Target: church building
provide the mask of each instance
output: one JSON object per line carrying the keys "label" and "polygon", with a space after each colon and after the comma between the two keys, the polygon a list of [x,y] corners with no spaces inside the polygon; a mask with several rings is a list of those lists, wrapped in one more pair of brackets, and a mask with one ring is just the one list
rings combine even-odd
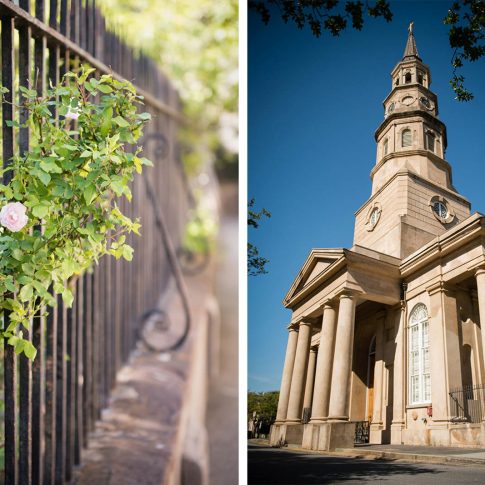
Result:
{"label": "church building", "polygon": [[356,211],[353,247],[349,249],[312,249],[284,300],[284,306],[292,310],[276,420],[271,431],[271,444],[297,444],[307,449],[330,450],[359,442],[445,446],[485,446],[485,364],[484,359],[485,333],[479,322],[485,322],[485,216],[478,213],[470,214],[470,202],[454,188],[451,166],[445,157],[447,142],[446,125],[438,118],[438,98],[431,90],[431,71],[419,56],[411,24],[403,58],[391,72],[391,91],[384,101],[384,119],[375,132],[377,147],[376,165],[371,170],[372,192],[368,200]]}

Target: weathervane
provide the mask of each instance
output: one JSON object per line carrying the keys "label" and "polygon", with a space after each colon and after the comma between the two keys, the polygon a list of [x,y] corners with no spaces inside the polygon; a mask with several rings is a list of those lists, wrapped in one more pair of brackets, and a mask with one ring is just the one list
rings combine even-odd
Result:
{"label": "weathervane", "polygon": [[414,21],[410,22],[408,29],[409,34],[411,34],[412,36],[413,32],[413,28],[414,22],[412,22]]}

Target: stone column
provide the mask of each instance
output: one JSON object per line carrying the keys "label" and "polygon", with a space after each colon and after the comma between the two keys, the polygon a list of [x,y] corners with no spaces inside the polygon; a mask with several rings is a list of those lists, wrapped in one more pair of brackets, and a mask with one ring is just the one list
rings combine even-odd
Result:
{"label": "stone column", "polygon": [[[458,317],[455,294],[443,285],[443,281],[427,289],[430,296],[429,323],[429,342],[431,381],[431,398],[433,409],[432,423],[429,428],[446,426],[450,419],[449,394],[450,389],[462,386],[460,352],[460,347],[458,333]],[[439,445],[446,445],[446,442],[440,442]]]}
{"label": "stone column", "polygon": [[294,326],[290,326],[284,366],[280,390],[277,412],[276,424],[284,422],[286,418],[291,385],[291,381],[296,351],[298,336],[298,332]]}
{"label": "stone column", "polygon": [[[375,355],[374,378],[374,398],[372,414],[372,424],[381,425],[383,424],[382,417],[383,387],[384,369],[384,343],[383,339],[384,325],[384,320],[380,320],[377,325],[376,336],[376,350]],[[386,321],[390,316],[391,315],[386,315]]]}
{"label": "stone column", "polygon": [[346,292],[340,295],[338,320],[337,327],[333,369],[328,420],[348,421],[349,417],[349,407],[350,385],[352,366],[353,342],[355,318],[355,296]]}
{"label": "stone column", "polygon": [[483,353],[485,358],[485,267],[477,269],[475,273],[476,282],[477,282],[478,305],[482,344]]}
{"label": "stone column", "polygon": [[310,351],[306,381],[304,397],[303,402],[303,409],[307,409],[311,408],[314,389],[315,370],[317,357],[317,352],[316,348],[312,348]]}
{"label": "stone column", "polygon": [[308,361],[311,336],[311,323],[302,321],[299,326],[298,339],[295,360],[293,368],[286,423],[299,423],[301,420],[302,404],[302,399],[305,382]]}
{"label": "stone column", "polygon": [[402,444],[402,431],[405,425],[405,410],[406,382],[405,378],[406,362],[406,325],[406,303],[402,302],[400,310],[395,317],[399,319],[398,323],[398,327],[395,339],[396,346],[393,367],[393,417],[391,425],[391,444]]}
{"label": "stone column", "polygon": [[312,412],[311,423],[317,423],[327,420],[328,412],[333,363],[336,323],[336,310],[330,303],[326,303],[323,308],[322,331],[321,329],[320,343],[317,360],[313,402],[312,403]]}

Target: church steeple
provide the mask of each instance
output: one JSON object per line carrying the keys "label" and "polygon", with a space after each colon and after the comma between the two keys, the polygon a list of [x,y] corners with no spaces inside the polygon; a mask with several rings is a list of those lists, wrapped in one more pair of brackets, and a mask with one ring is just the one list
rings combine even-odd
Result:
{"label": "church steeple", "polygon": [[452,183],[452,168],[444,158],[447,144],[446,127],[438,117],[438,98],[430,89],[431,76],[429,67],[423,63],[417,51],[412,22],[408,30],[408,36],[404,55],[391,72],[392,85],[391,91],[384,101],[384,119],[375,133],[377,148],[376,164],[371,172],[372,184],[372,195],[356,214],[354,244],[365,247],[397,257],[403,258],[466,218],[470,213],[470,203],[457,192]]}
{"label": "church steeple", "polygon": [[408,37],[403,57],[403,60],[406,60],[408,58],[416,58],[420,60],[421,60],[418,53],[413,31],[414,22],[411,22],[408,29]]}

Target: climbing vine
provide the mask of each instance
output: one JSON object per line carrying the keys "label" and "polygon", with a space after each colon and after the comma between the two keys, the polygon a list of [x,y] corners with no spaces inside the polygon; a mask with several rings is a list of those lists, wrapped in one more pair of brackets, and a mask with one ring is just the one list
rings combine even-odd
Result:
{"label": "climbing vine", "polygon": [[[111,75],[104,75],[97,79],[93,76],[94,69],[84,66],[77,72],[66,73],[61,84],[50,88],[43,97],[33,89],[19,87],[23,100],[18,109],[23,111],[26,122],[22,124],[12,119],[5,122],[16,131],[28,127],[30,134],[30,146],[27,152],[13,157],[9,166],[1,170],[5,183],[0,185],[0,310],[4,318],[3,335],[18,354],[23,352],[30,360],[35,357],[36,349],[29,340],[23,338],[23,329],[28,329],[42,307],[56,305],[56,295],[61,295],[65,306],[71,306],[73,301],[72,285],[76,276],[80,275],[106,254],[131,261],[133,250],[126,242],[126,233],[139,234],[140,222],[127,217],[121,212],[118,202],[123,196],[130,201],[132,196],[129,186],[135,172],[141,173],[143,165],[152,165],[150,161],[140,156],[141,147],[137,144],[144,126],[150,119],[150,113],[139,113],[138,105],[143,104],[143,98],[137,94],[131,83],[114,79]],[[3,95],[8,91],[0,88]]]}

